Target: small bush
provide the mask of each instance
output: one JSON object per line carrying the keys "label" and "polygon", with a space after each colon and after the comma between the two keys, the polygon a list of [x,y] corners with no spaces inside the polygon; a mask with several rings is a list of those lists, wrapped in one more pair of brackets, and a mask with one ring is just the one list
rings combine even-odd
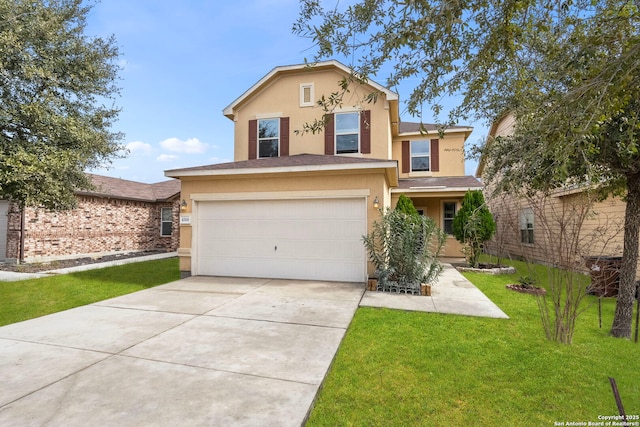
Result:
{"label": "small bush", "polygon": [[384,290],[403,292],[419,293],[421,283],[433,283],[442,271],[442,265],[437,259],[441,252],[446,238],[444,233],[435,224],[435,220],[419,215],[409,215],[397,209],[384,211],[380,220],[375,222],[371,232],[362,238],[368,251],[370,259],[375,266],[380,284]]}

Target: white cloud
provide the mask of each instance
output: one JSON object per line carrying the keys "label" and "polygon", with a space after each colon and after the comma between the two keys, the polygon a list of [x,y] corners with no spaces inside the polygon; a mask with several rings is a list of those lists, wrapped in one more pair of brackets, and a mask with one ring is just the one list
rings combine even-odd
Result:
{"label": "white cloud", "polygon": [[161,147],[167,150],[175,152],[193,154],[197,154],[205,152],[209,145],[200,141],[196,138],[191,138],[184,141],[174,137],[163,140],[160,143]]}
{"label": "white cloud", "polygon": [[167,162],[171,161],[176,160],[180,157],[179,156],[166,154],[161,154],[155,159],[158,161],[163,162]]}
{"label": "white cloud", "polygon": [[152,146],[150,144],[139,141],[136,141],[126,144],[126,148],[132,153],[137,152],[139,152],[143,154],[150,154],[152,150]]}

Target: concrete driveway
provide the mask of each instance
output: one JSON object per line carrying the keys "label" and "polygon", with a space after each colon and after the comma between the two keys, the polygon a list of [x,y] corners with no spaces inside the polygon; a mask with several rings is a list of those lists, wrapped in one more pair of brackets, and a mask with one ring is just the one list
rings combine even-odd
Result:
{"label": "concrete driveway", "polygon": [[115,425],[299,426],[303,422],[364,292],[364,285],[359,284],[260,279],[193,277],[113,299],[0,328],[0,425],[62,425],[66,426]]}

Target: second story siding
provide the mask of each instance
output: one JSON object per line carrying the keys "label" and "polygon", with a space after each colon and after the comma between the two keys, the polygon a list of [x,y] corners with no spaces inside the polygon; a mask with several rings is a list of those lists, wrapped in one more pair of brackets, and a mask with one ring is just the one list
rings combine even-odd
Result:
{"label": "second story siding", "polygon": [[352,84],[343,99],[342,105],[334,110],[325,130],[318,133],[299,133],[304,125],[322,119],[323,112],[316,102],[321,96],[329,97],[333,93],[340,91],[339,81],[348,75],[338,68],[323,68],[319,70],[300,69],[280,72],[233,107],[234,133],[234,161],[240,161],[272,155],[323,154],[349,155],[383,159],[390,159],[391,132],[389,114],[389,104],[384,93],[375,103],[366,103],[361,100],[376,89],[367,85]]}

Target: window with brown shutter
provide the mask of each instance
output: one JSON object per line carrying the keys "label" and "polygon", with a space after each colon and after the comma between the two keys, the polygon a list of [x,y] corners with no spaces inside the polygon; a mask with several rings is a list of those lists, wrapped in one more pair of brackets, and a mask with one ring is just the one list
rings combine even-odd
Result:
{"label": "window with brown shutter", "polygon": [[431,142],[431,171],[438,172],[439,170],[439,139],[432,139]]}
{"label": "window with brown shutter", "polygon": [[366,110],[361,112],[360,119],[360,146],[362,154],[371,154],[371,110]]}
{"label": "window with brown shutter", "polygon": [[411,160],[410,153],[410,141],[406,140],[402,141],[402,173],[409,173],[410,171],[410,164]]}
{"label": "window with brown shutter", "polygon": [[326,114],[325,119],[325,129],[324,127],[325,135],[325,155],[331,155],[335,154],[335,145],[334,137],[335,139],[334,118],[334,114]]}
{"label": "window with brown shutter", "polygon": [[258,128],[257,120],[249,120],[248,144],[248,160],[257,159],[257,126]]}
{"label": "window with brown shutter", "polygon": [[289,117],[282,117],[280,120],[280,156],[289,156]]}

